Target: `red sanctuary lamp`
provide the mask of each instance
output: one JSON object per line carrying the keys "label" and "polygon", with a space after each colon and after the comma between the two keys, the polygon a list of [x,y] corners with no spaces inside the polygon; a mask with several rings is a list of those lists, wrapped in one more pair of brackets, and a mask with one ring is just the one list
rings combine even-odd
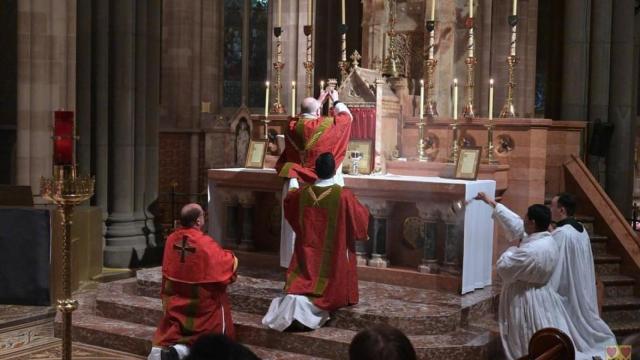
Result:
{"label": "red sanctuary lamp", "polygon": [[78,306],[78,302],[72,298],[71,287],[71,226],[74,207],[87,200],[93,196],[95,181],[94,177],[77,176],[76,168],[75,145],[76,140],[74,115],[72,111],[59,110],[54,112],[53,147],[53,176],[49,178],[41,177],[41,193],[42,197],[54,203],[61,217],[61,223],[63,231],[63,241],[62,245],[63,265],[62,273],[63,281],[63,299],[57,299],[57,309],[62,315],[63,323],[62,360],[70,360],[72,356],[71,347],[71,335],[72,313]]}
{"label": "red sanctuary lamp", "polygon": [[66,165],[71,166],[76,165],[74,164],[75,142],[75,132],[74,113],[71,111],[58,110],[54,112],[54,151],[53,162],[54,166]]}

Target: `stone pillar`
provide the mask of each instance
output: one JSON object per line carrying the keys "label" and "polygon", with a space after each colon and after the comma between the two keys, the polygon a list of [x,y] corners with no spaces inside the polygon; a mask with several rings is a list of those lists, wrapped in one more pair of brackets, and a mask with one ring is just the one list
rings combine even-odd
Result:
{"label": "stone pillar", "polygon": [[146,171],[144,189],[145,187],[145,204],[146,212],[145,227],[153,234],[157,237],[154,216],[149,209],[150,204],[156,201],[158,197],[159,177],[158,171],[159,161],[159,151],[158,147],[159,135],[159,111],[160,85],[160,55],[161,33],[161,14],[162,0],[147,0],[147,28],[146,71],[147,75],[146,82],[146,116],[145,163]]}
{"label": "stone pillar", "polygon": [[[193,132],[190,137],[190,178],[189,191],[191,194],[196,194],[200,192],[200,190],[198,187],[199,174],[199,170],[200,162],[198,161],[199,157],[199,132]],[[192,195],[191,201],[196,201],[198,196]]]}
{"label": "stone pillar", "polygon": [[637,64],[634,60],[634,14],[635,1],[631,0],[613,0],[612,25],[612,35],[610,81],[609,120],[615,125],[607,158],[607,192],[613,201],[625,217],[631,217],[633,185],[634,147],[636,130],[636,76]]}
{"label": "stone pillar", "polygon": [[223,248],[234,249],[238,247],[238,198],[236,194],[229,189],[221,188],[217,190],[217,198],[220,202],[220,206],[215,210],[219,212],[219,214],[215,214],[209,211],[210,220],[212,216],[216,216],[217,222],[216,236],[213,237],[220,241]]}
{"label": "stone pillar", "polygon": [[587,118],[588,82],[584,80],[589,78],[589,44],[591,31],[590,26],[591,0],[565,0],[564,34],[562,85],[561,118],[568,120],[584,120]]}
{"label": "stone pillar", "polygon": [[255,250],[255,247],[253,239],[253,224],[255,199],[253,193],[250,191],[238,191],[238,201],[241,207],[242,215],[242,235],[238,249],[246,251],[251,251]]}
{"label": "stone pillar", "polygon": [[456,214],[450,214],[444,217],[444,221],[446,226],[445,247],[442,271],[457,275],[461,274],[463,247],[463,237],[464,235],[463,222]]}
{"label": "stone pillar", "polygon": [[370,199],[360,199],[368,208],[373,221],[370,225],[370,235],[369,235],[372,246],[372,253],[367,265],[372,267],[385,268],[390,264],[386,257],[386,242],[388,238],[387,221],[389,215],[393,207],[393,203],[386,200]]}
{"label": "stone pillar", "polygon": [[136,114],[135,110],[136,92],[135,63],[136,29],[136,2],[125,0],[112,0],[110,4],[111,54],[111,69],[118,69],[111,74],[111,95],[112,115],[110,120],[113,132],[110,144],[112,163],[110,177],[112,181],[110,188],[110,209],[104,257],[105,267],[126,267],[131,263],[133,249],[140,258],[146,246],[146,241],[140,222],[134,217],[135,205],[135,132]]}
{"label": "stone pillar", "polygon": [[30,185],[34,194],[39,194],[40,177],[52,175],[52,137],[53,111],[59,109],[75,110],[76,35],[76,0],[44,0],[40,1],[18,1],[18,33],[17,122],[16,167],[16,182],[20,185]]}
{"label": "stone pillar", "polygon": [[419,202],[416,205],[420,218],[423,222],[421,234],[423,238],[423,255],[421,263],[418,268],[419,272],[424,273],[439,273],[439,267],[436,250],[437,248],[437,230],[438,210],[433,205],[433,203]]}

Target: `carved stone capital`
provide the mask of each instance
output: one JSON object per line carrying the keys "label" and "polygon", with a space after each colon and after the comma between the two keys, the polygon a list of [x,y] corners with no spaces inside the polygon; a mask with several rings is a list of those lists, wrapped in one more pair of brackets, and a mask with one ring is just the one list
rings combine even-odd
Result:
{"label": "carved stone capital", "polygon": [[436,222],[442,215],[440,209],[445,206],[443,204],[431,202],[420,201],[415,204],[419,214],[419,217],[423,220],[427,222]]}
{"label": "carved stone capital", "polygon": [[238,197],[235,191],[231,189],[222,187],[218,187],[216,190],[222,204],[226,205],[227,206],[234,206],[238,204]]}
{"label": "carved stone capital", "polygon": [[375,218],[387,218],[390,214],[393,209],[394,203],[390,201],[386,200],[366,198],[361,198],[360,201],[368,208],[371,215]]}

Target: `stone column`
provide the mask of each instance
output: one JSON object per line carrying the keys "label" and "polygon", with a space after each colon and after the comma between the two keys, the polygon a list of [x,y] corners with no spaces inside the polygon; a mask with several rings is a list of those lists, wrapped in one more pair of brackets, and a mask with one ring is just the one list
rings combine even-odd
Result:
{"label": "stone column", "polygon": [[39,194],[40,177],[52,175],[52,137],[53,111],[59,109],[75,110],[76,35],[76,0],[43,0],[41,1],[18,1],[18,40],[17,113],[16,182],[20,185],[30,185],[34,194]]}
{"label": "stone column", "polygon": [[255,250],[255,247],[253,239],[253,225],[255,198],[253,192],[244,190],[238,192],[238,201],[240,205],[242,213],[242,235],[238,249],[246,251],[251,251]]}
{"label": "stone column", "polygon": [[134,216],[135,204],[135,115],[136,88],[135,84],[136,8],[137,2],[126,0],[114,0],[110,2],[111,56],[111,69],[118,69],[111,74],[111,95],[112,115],[110,120],[114,136],[110,139],[112,163],[110,177],[112,181],[110,189],[110,211],[108,222],[104,260],[105,266],[112,267],[128,267],[132,258],[132,250],[136,251],[138,256],[142,256],[146,245],[146,241],[141,225]]}
{"label": "stone column", "polygon": [[423,255],[421,263],[417,269],[422,273],[439,273],[439,267],[436,250],[437,248],[437,222],[439,214],[437,208],[433,207],[433,203],[419,202],[416,205],[420,218],[423,222],[421,234],[423,238]]}
{"label": "stone column", "polygon": [[386,242],[388,238],[387,221],[389,215],[393,207],[393,203],[386,200],[370,199],[360,199],[368,208],[373,221],[370,225],[370,240],[372,244],[372,253],[367,265],[372,267],[385,268],[390,264],[386,256]]}
{"label": "stone column", "polygon": [[238,235],[237,231],[238,227],[238,198],[236,193],[229,189],[225,188],[219,188],[216,192],[216,199],[218,199],[220,204],[217,208],[212,210],[219,212],[215,215],[210,208],[209,215],[210,220],[214,215],[216,220],[214,223],[216,228],[214,234],[214,238],[219,241],[224,248],[233,249],[238,248]]}
{"label": "stone column", "polygon": [[588,83],[584,80],[589,78],[589,44],[591,31],[589,22],[590,16],[591,0],[565,0],[564,35],[562,85],[561,118],[568,120],[583,120],[587,118]]}
{"label": "stone column", "polygon": [[631,0],[615,0],[613,4],[612,41],[611,52],[609,119],[614,125],[614,130],[607,158],[607,193],[626,218],[631,216],[633,185],[634,147],[636,130],[636,76],[637,64],[634,60],[634,10],[635,1]]}
{"label": "stone column", "polygon": [[442,271],[457,275],[461,274],[464,232],[463,226],[464,222],[456,214],[449,214],[444,217],[444,221],[446,226],[445,248]]}
{"label": "stone column", "polygon": [[159,151],[158,147],[159,135],[159,111],[160,85],[160,55],[161,33],[161,14],[162,0],[147,0],[147,28],[146,71],[147,75],[146,82],[146,115],[145,164],[145,205],[146,212],[145,227],[153,234],[157,237],[154,216],[149,209],[149,205],[157,200],[158,196],[159,178],[158,180]]}

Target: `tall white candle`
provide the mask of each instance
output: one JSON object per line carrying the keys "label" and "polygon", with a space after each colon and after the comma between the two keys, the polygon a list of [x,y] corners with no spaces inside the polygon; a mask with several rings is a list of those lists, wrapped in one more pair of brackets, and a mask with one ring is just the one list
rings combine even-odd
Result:
{"label": "tall white candle", "polygon": [[324,80],[321,80],[320,83],[320,92],[321,94],[324,89]]}
{"label": "tall white candle", "polygon": [[436,1],[438,0],[433,0],[432,3],[431,11],[431,15],[430,20],[433,21],[435,20],[435,11]]}
{"label": "tall white candle", "polygon": [[454,78],[453,83],[453,119],[456,120],[458,119],[458,82],[457,78]]}
{"label": "tall white candle", "polygon": [[469,0],[469,17],[472,18],[474,17],[474,0]]}
{"label": "tall white candle", "polygon": [[342,24],[346,24],[346,17],[345,4],[345,0],[341,0],[341,18]]}
{"label": "tall white candle", "polygon": [[282,25],[282,0],[278,0],[278,8],[277,27],[281,27]]}
{"label": "tall white candle", "polygon": [[296,83],[297,82],[293,81],[291,83],[291,116],[295,116],[296,114]]}
{"label": "tall white candle", "polygon": [[312,25],[312,21],[313,5],[313,0],[308,0],[307,19],[307,25]]}
{"label": "tall white candle", "polygon": [[420,81],[420,103],[419,114],[421,121],[424,117],[424,81],[422,78]]}
{"label": "tall white candle", "polygon": [[266,81],[265,86],[265,101],[264,114],[265,118],[268,117],[269,111],[269,98],[270,82],[268,81]]}
{"label": "tall white candle", "polygon": [[493,119],[493,115],[494,91],[494,80],[492,79],[490,79],[489,96],[489,119],[491,120]]}
{"label": "tall white candle", "polygon": [[517,15],[517,1],[519,0],[513,0],[512,14],[515,16]]}

